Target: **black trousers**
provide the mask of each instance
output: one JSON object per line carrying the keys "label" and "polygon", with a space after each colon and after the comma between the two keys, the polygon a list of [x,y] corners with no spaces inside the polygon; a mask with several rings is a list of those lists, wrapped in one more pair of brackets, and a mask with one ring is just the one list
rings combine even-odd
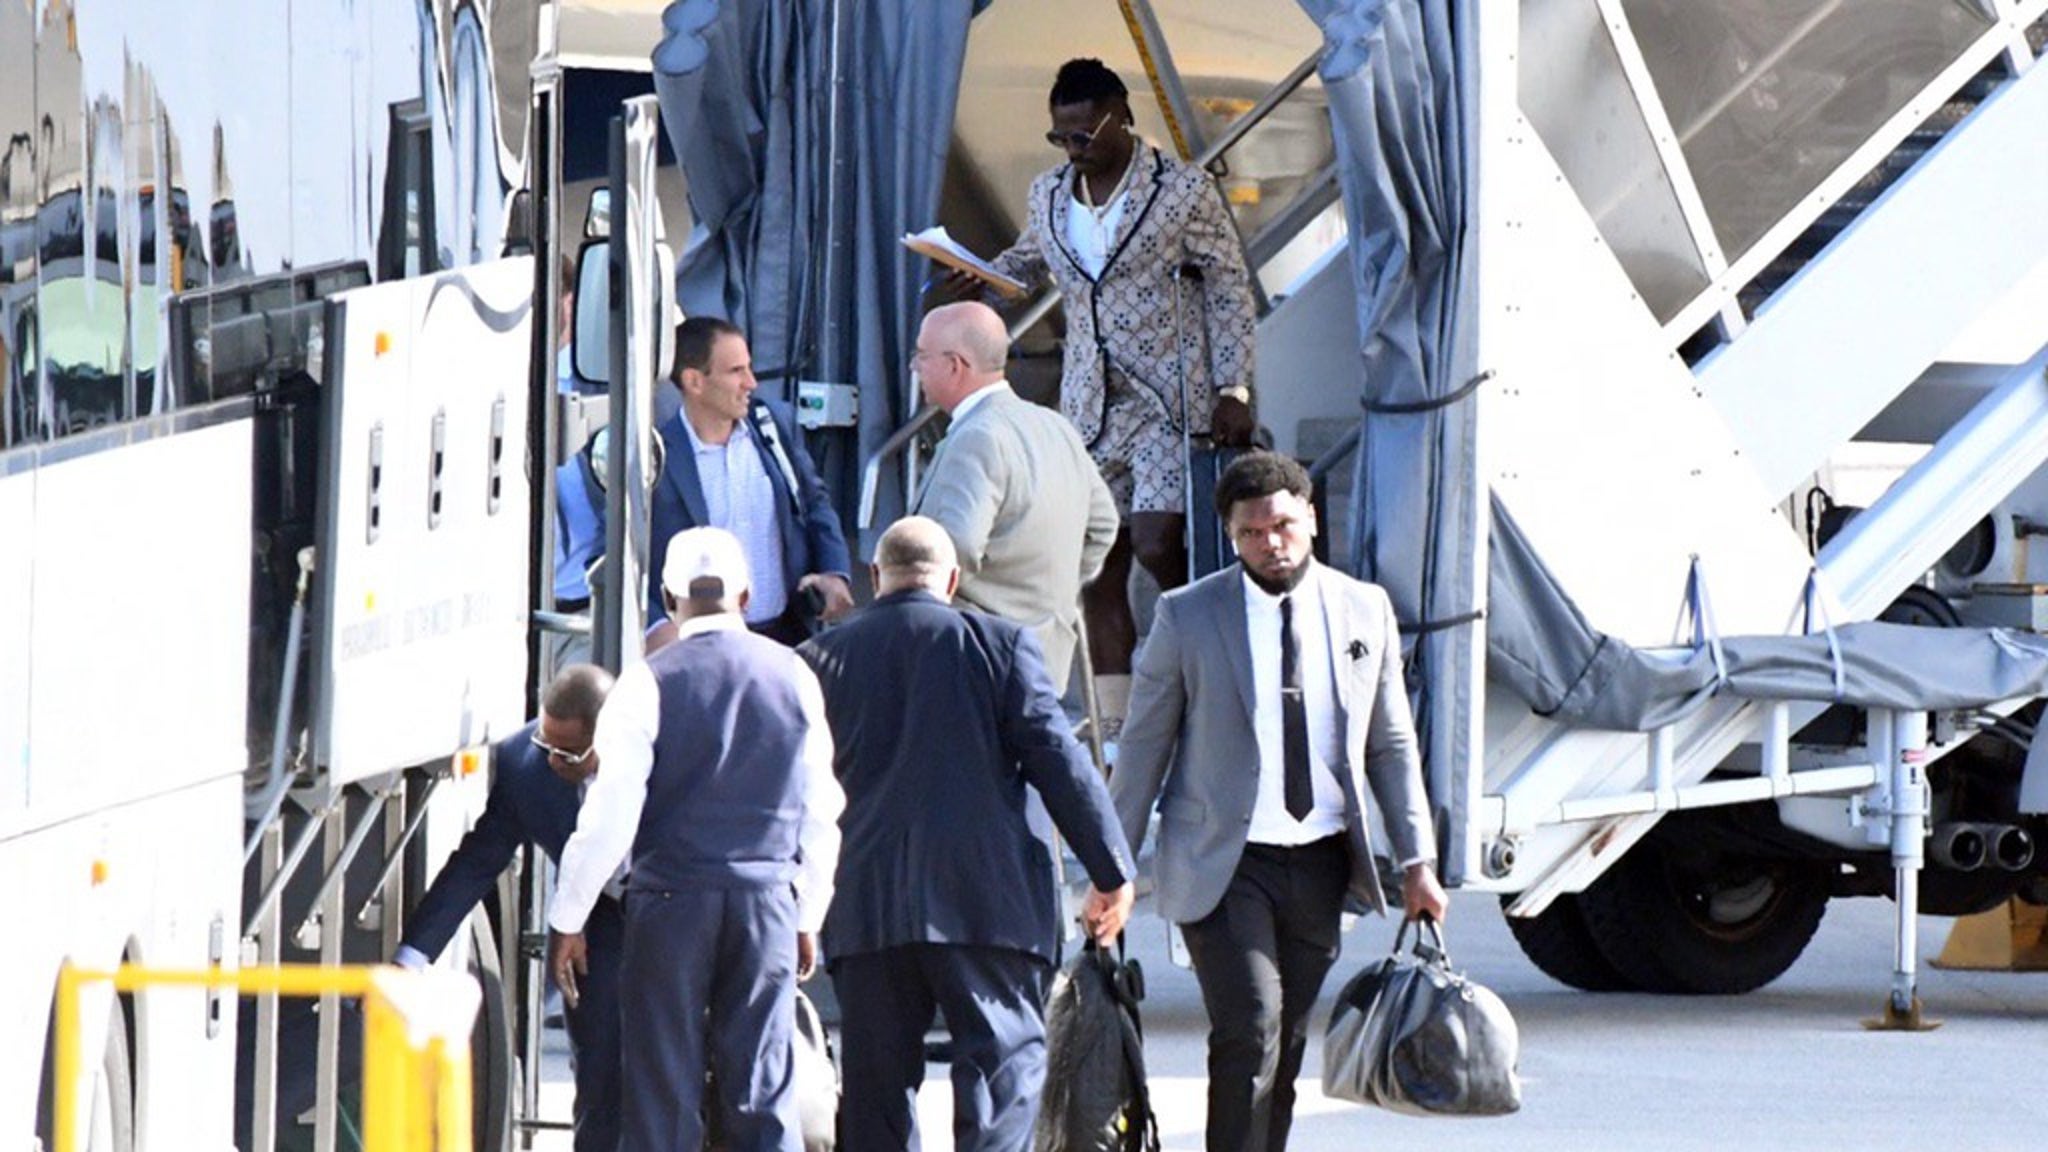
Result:
{"label": "black trousers", "polygon": [[1338,954],[1341,910],[1349,875],[1349,854],[1340,835],[1297,847],[1249,844],[1218,907],[1201,920],[1181,925],[1209,1017],[1207,1152],[1278,1152],[1285,1148],[1296,1097],[1294,1085],[1305,1055],[1311,1013],[1323,983]]}

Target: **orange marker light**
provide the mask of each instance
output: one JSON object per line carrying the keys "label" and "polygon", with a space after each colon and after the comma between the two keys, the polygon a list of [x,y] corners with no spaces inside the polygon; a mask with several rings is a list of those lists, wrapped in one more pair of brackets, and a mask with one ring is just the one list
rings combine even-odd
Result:
{"label": "orange marker light", "polygon": [[482,769],[485,757],[483,747],[472,747],[460,750],[454,757],[454,775],[459,779],[467,779]]}
{"label": "orange marker light", "polygon": [[102,886],[107,882],[109,875],[109,865],[105,859],[95,859],[92,863],[90,872],[91,878],[91,886],[96,887]]}
{"label": "orange marker light", "polygon": [[378,331],[375,336],[374,346],[375,355],[381,357],[390,351],[393,342],[390,332]]}

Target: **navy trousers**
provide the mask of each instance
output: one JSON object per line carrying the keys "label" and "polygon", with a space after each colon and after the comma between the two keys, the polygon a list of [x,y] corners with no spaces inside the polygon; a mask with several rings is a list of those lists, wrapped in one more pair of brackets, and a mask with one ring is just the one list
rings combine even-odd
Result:
{"label": "navy trousers", "polygon": [[575,1152],[617,1152],[620,1136],[620,1015],[619,984],[625,929],[623,909],[617,901],[606,896],[595,904],[585,926],[588,971],[578,981],[580,997],[577,1007],[565,1009],[576,1087],[573,1110]]}
{"label": "navy trousers", "polygon": [[832,973],[841,1008],[842,1096],[839,1146],[858,1152],[919,1149],[914,1102],[925,1071],[924,1040],[937,1012],[942,1012],[953,1041],[954,1143],[955,1152],[1029,1152],[1046,1072],[1043,1009],[1052,969],[1042,958],[1010,949],[956,945],[910,944],[833,960]]}
{"label": "navy trousers", "polygon": [[663,891],[628,891],[621,989],[623,1011],[624,1152],[698,1152],[704,1146],[704,1092],[707,1070],[716,1072],[728,1152],[802,1152],[801,1128],[793,1086],[796,901],[788,885]]}

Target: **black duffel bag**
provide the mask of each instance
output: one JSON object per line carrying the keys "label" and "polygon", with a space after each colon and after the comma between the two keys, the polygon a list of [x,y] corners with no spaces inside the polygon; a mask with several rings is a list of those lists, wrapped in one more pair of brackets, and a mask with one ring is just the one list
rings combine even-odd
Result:
{"label": "black duffel bag", "polygon": [[1516,1023],[1496,994],[1451,969],[1437,922],[1425,919],[1409,954],[1402,953],[1412,922],[1402,924],[1389,957],[1355,975],[1338,994],[1326,1032],[1323,1059],[1324,1094],[1414,1115],[1501,1115],[1520,1108],[1520,1086],[1516,1071],[1519,1044]]}
{"label": "black duffel bag", "polygon": [[1056,978],[1047,1006],[1047,1075],[1034,1140],[1034,1152],[1159,1152],[1159,1136],[1149,1102],[1138,1005],[1144,994],[1142,971],[1137,961],[1113,957],[1090,940]]}

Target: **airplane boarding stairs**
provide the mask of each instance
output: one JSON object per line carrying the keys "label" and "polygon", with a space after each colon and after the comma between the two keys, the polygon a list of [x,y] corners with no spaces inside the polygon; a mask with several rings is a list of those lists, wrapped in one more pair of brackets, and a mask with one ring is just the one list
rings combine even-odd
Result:
{"label": "airplane boarding stairs", "polygon": [[[1531,14],[1566,6],[1525,3],[1519,12],[1479,8],[1476,374],[1492,373],[1478,395],[1477,474],[1563,590],[1597,631],[1648,651],[1674,645],[1674,620],[1693,621],[1696,637],[1797,634],[1817,604],[1830,622],[1874,619],[1970,528],[2048,462],[2048,392],[2042,356],[2012,370],[1904,477],[1815,558],[1783,509],[1798,487],[1938,362],[1960,336],[2048,263],[2048,73],[2029,66],[2044,4],[1999,5],[2003,18],[1966,45],[1813,191],[1739,254],[1718,251],[1684,158],[1677,112],[1662,107],[1622,13],[1656,5],[1598,4],[1663,166],[1702,250],[1708,284],[1686,300],[1660,301],[1584,192],[1588,152],[1616,133],[1600,109],[1545,120],[1516,69],[1540,67]],[[1922,768],[1917,717],[1903,716],[1896,732],[1873,720],[1869,755],[1811,765],[1788,742],[1823,705],[1717,698],[1674,724],[1647,733],[1574,728],[1537,715],[1493,674],[1463,720],[1484,735],[1482,763],[1436,770],[1435,787],[1454,791],[1446,870],[1466,885],[1509,894],[1511,914],[1534,917],[1560,896],[1582,891],[1670,811],[1755,800],[1830,794],[1865,827],[1872,850],[1917,853],[1926,823],[1892,824],[1921,785],[1901,774],[1904,760]],[[1881,183],[1887,186],[1851,219],[1837,205]],[[1721,344],[1691,366],[1706,331]],[[2031,339],[2048,341],[2048,317]]]}

